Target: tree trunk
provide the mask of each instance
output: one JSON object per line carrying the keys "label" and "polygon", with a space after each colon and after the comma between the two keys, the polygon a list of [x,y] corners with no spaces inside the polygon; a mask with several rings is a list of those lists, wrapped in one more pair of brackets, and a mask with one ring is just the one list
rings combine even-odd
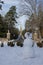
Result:
{"label": "tree trunk", "polygon": [[43,38],[43,26],[40,26],[41,37]]}

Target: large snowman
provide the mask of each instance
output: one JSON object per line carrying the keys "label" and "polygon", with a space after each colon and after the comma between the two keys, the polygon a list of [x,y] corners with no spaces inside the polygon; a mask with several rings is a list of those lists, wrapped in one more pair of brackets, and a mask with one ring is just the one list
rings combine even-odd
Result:
{"label": "large snowman", "polygon": [[31,35],[28,31],[27,33],[26,31],[25,36],[26,40],[25,38],[23,45],[24,43],[23,52],[23,57],[26,58],[30,58],[28,57],[32,58],[35,57],[34,50],[34,41],[32,39],[32,33]]}

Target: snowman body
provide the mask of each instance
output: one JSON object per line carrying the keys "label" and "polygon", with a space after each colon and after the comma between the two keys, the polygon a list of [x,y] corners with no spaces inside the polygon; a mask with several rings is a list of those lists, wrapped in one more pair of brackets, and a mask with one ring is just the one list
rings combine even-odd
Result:
{"label": "snowman body", "polygon": [[25,58],[32,57],[34,57],[34,44],[33,46],[34,43],[32,39],[28,36],[28,33],[25,33],[25,35],[26,39],[25,39],[23,44],[24,44],[23,54]]}

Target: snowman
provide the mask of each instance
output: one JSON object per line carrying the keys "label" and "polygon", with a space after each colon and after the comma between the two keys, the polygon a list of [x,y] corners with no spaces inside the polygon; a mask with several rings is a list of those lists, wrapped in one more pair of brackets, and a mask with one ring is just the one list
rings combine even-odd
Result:
{"label": "snowman", "polygon": [[32,33],[31,35],[28,31],[27,33],[26,31],[25,36],[26,40],[25,38],[23,45],[24,43],[23,52],[23,57],[26,58],[34,58],[35,56],[34,52],[35,54],[34,49],[34,41],[32,39]]}

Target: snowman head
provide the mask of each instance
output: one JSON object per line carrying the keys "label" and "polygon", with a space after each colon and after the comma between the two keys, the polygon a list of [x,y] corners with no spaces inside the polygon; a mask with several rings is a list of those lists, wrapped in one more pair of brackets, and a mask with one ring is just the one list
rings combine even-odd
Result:
{"label": "snowman head", "polygon": [[32,33],[30,33],[29,36],[30,39],[32,39]]}
{"label": "snowman head", "polygon": [[27,35],[26,38],[31,39],[32,39],[32,34],[28,32],[27,31]]}
{"label": "snowman head", "polygon": [[27,32],[25,34],[25,38],[28,38],[30,34],[31,33]]}

